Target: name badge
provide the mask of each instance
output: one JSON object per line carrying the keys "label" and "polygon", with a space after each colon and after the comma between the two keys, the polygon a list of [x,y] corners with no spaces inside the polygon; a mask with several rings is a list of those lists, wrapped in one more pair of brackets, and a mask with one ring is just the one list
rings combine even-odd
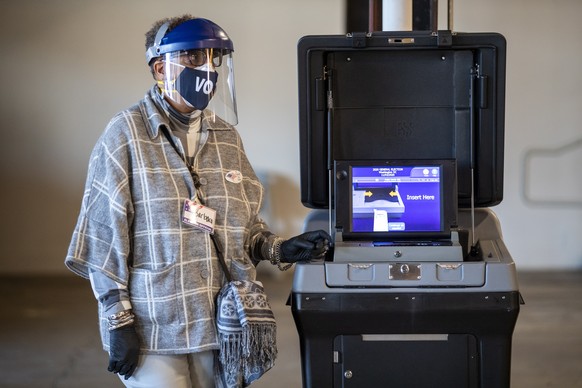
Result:
{"label": "name badge", "polygon": [[215,224],[216,211],[189,199],[185,200],[182,217],[182,222],[185,224],[196,227],[209,233],[213,233]]}

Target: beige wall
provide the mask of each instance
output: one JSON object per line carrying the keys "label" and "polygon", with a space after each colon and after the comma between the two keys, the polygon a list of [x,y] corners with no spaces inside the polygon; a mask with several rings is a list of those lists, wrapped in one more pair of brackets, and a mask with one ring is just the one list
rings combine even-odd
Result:
{"label": "beige wall", "polygon": [[[64,273],[63,259],[80,204],[89,152],[111,115],[141,98],[152,82],[144,61],[143,34],[156,18],[187,12],[212,19],[226,29],[235,43],[235,60],[240,131],[250,158],[258,172],[267,175],[271,195],[269,219],[273,230],[287,237],[297,232],[307,211],[300,203],[297,116],[296,43],[301,36],[309,34],[335,34],[344,32],[343,0],[209,0],[205,1],[91,0],[4,0],[0,2],[3,19],[0,29],[1,57],[0,74],[3,91],[0,98],[2,140],[0,144],[1,187],[0,274],[25,272]],[[495,31],[503,33],[509,41],[506,137],[506,178],[504,203],[494,209],[501,219],[506,241],[520,268],[561,267],[581,267],[582,261],[582,206],[526,202],[522,194],[525,155],[532,149],[560,147],[581,137],[582,77],[577,67],[582,58],[582,24],[577,20],[582,13],[582,2],[575,0],[464,0],[455,2],[455,28],[460,31]],[[579,172],[567,190],[576,201],[581,179]],[[555,190],[554,181],[548,180],[548,189]],[[531,188],[539,190],[539,184],[534,183]]]}
{"label": "beige wall", "polygon": [[504,34],[508,42],[506,112],[504,201],[494,209],[500,219],[506,242],[519,268],[582,268],[582,143],[582,73],[579,66],[582,61],[582,24],[579,19],[582,14],[582,0],[463,0],[455,2],[455,29],[478,31],[492,30]]}

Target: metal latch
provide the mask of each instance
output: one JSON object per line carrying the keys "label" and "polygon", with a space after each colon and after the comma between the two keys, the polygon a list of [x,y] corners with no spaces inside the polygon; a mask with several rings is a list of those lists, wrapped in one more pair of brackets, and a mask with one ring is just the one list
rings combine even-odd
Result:
{"label": "metal latch", "polygon": [[411,45],[415,43],[415,38],[411,37],[401,37],[399,38],[390,38],[388,39],[388,43],[391,45]]}
{"label": "metal latch", "polygon": [[401,263],[395,263],[389,265],[389,280],[421,280],[421,264]]}

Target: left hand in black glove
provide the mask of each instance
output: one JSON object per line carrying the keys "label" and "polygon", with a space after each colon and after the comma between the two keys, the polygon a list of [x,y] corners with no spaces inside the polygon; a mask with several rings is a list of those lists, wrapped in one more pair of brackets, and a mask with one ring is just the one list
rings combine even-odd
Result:
{"label": "left hand in black glove", "polygon": [[293,263],[299,261],[306,261],[323,258],[329,249],[329,245],[331,241],[331,236],[326,232],[322,230],[307,232],[285,241],[281,245],[281,262]]}
{"label": "left hand in black glove", "polygon": [[110,331],[110,351],[108,371],[124,376],[125,376],[125,380],[129,379],[137,367],[139,356],[140,343],[135,329],[133,325],[129,325]]}

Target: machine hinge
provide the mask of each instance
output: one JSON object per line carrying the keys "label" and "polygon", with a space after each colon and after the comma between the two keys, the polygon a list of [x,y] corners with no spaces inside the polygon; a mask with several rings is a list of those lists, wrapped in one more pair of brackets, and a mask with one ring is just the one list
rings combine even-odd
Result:
{"label": "machine hinge", "polygon": [[329,68],[326,66],[324,66],[323,71],[323,79],[327,84],[326,90],[325,92],[326,104],[326,108],[329,110],[333,109],[333,96],[331,84],[333,70]]}
{"label": "machine hinge", "polygon": [[439,47],[446,46],[444,47],[451,46],[452,46],[452,32],[448,30],[439,30],[437,34],[437,43]]}
{"label": "machine hinge", "polygon": [[371,33],[359,32],[352,32],[354,33],[350,33],[346,34],[346,37],[352,39],[352,47],[355,48],[363,48],[367,46],[367,38],[369,38],[373,35]]}
{"label": "machine hinge", "polygon": [[322,74],[320,77],[316,77],[314,81],[315,95],[315,109],[318,111],[322,111],[329,107],[330,102],[330,91],[327,86],[328,79],[331,75],[331,70],[325,65],[322,70]]}
{"label": "machine hinge", "polygon": [[475,84],[476,90],[475,96],[478,100],[477,106],[481,109],[488,109],[488,95],[489,89],[488,80],[488,76],[481,74],[480,67],[476,63],[472,70],[472,74],[475,80]]}
{"label": "machine hinge", "polygon": [[480,68],[478,63],[477,62],[471,70],[472,75],[476,78],[478,78],[480,75]]}

